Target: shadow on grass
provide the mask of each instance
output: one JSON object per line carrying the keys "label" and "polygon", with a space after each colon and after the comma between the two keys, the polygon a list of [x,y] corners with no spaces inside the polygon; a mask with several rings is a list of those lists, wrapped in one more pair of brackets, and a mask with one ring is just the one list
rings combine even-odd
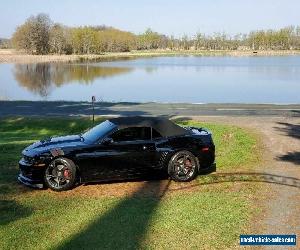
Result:
{"label": "shadow on grass", "polygon": [[288,136],[295,138],[300,139],[300,124],[295,124],[283,122],[278,122],[277,124],[281,127],[275,127],[277,130],[284,133]]}
{"label": "shadow on grass", "polygon": [[199,182],[195,184],[191,184],[187,183],[184,185],[177,188],[171,188],[167,191],[173,192],[171,191],[176,191],[189,189],[197,187],[204,185],[216,184],[230,182],[257,182],[274,184],[279,185],[295,187],[300,189],[300,179],[297,178],[278,175],[264,173],[254,172],[235,172],[231,173],[217,173],[203,177],[198,178]]}
{"label": "shadow on grass", "polygon": [[[80,133],[89,128],[93,126],[92,120],[89,118],[74,118],[76,117],[68,118],[54,117],[45,119],[44,117],[10,117],[0,119],[0,133],[2,136],[0,142],[8,142],[12,143],[25,140],[38,140],[44,137],[49,136],[61,135],[72,134]],[[99,118],[94,122],[99,123],[103,121],[103,118]]]}
{"label": "shadow on grass", "polygon": [[0,146],[0,197],[4,197],[8,196],[27,192],[31,192],[33,190],[26,187],[20,185],[17,180],[17,176],[19,173],[18,161],[20,160],[21,156],[21,151],[29,144],[25,143],[2,143]]}
{"label": "shadow on grass", "polygon": [[292,116],[296,117],[300,117],[300,111],[298,110],[291,110]]}
{"label": "shadow on grass", "polygon": [[[143,186],[130,196],[123,199],[111,210],[91,223],[88,227],[84,229],[63,243],[58,249],[141,249],[145,235],[148,230],[152,215],[157,207],[161,199],[167,190],[170,182],[155,181],[157,182],[146,182]],[[149,195],[149,190],[151,190],[151,195]]]}
{"label": "shadow on grass", "polygon": [[32,209],[25,207],[17,202],[13,200],[0,200],[0,225],[6,225],[17,220],[22,218],[27,217],[33,213]]}
{"label": "shadow on grass", "polygon": [[277,160],[290,162],[296,164],[296,165],[300,165],[300,152],[288,152],[288,153],[277,157]]}
{"label": "shadow on grass", "polygon": [[[283,133],[287,136],[298,139],[300,139],[300,124],[295,124],[283,122],[278,122],[279,127],[275,127],[275,129]],[[281,155],[276,158],[277,160],[281,161],[285,161],[293,163],[297,165],[300,165],[300,152],[295,151],[293,152],[289,152],[286,154]]]}

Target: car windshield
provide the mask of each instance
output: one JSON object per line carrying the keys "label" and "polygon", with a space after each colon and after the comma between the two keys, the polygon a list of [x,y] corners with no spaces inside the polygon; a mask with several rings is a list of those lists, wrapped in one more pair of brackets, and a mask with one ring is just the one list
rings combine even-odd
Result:
{"label": "car windshield", "polygon": [[93,143],[104,137],[107,134],[117,128],[117,126],[108,120],[107,120],[103,122],[89,130],[82,135],[85,141],[91,142]]}

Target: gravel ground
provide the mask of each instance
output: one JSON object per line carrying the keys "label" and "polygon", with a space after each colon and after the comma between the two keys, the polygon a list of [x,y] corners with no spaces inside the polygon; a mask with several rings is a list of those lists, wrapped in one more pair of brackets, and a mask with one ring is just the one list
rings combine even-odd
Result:
{"label": "gravel ground", "polygon": [[[261,195],[265,198],[263,204],[256,204],[264,210],[261,217],[252,222],[253,234],[296,234],[299,242],[300,230],[300,138],[300,118],[290,117],[220,117],[199,117],[198,119],[208,122],[216,122],[236,125],[242,127],[254,129],[260,133],[263,137],[263,141],[265,149],[265,159],[262,165],[258,167],[255,171],[262,173],[268,177],[263,184],[264,189]],[[267,247],[267,249],[287,249],[287,247]],[[290,249],[299,249],[299,243],[295,247]]]}

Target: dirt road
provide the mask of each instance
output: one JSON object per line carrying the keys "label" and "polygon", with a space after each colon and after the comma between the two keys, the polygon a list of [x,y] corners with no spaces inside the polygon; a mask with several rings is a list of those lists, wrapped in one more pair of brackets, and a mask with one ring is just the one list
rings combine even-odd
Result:
{"label": "dirt road", "polygon": [[[300,117],[300,104],[279,105],[275,104],[203,104],[181,103],[160,103],[152,102],[148,103],[120,102],[96,102],[94,106],[94,113],[98,116],[135,116],[139,115],[150,116],[164,116],[168,117],[179,116],[183,116],[187,117],[194,116],[236,116],[259,117],[269,116],[278,117]],[[47,101],[0,101],[0,116],[68,116],[85,116],[92,115],[93,111],[92,104],[88,102]]]}
{"label": "dirt road", "polygon": [[[262,217],[253,222],[253,234],[296,234],[299,238],[300,232],[300,118],[284,117],[219,117],[197,117],[204,121],[225,123],[254,129],[262,135],[265,148],[264,156],[266,160],[255,171],[266,174],[268,177],[263,184],[264,185],[263,196],[267,197],[262,204],[257,204],[263,208],[263,212]],[[288,249],[284,247],[281,248],[276,246],[274,249]],[[273,249],[269,247],[266,249]]]}

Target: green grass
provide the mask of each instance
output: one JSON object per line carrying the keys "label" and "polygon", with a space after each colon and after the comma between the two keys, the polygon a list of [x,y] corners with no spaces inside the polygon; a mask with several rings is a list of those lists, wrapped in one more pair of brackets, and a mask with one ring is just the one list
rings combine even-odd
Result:
{"label": "green grass", "polygon": [[[48,136],[77,133],[91,126],[91,121],[86,118],[6,118],[0,120],[0,249],[14,249],[22,247],[24,249],[79,249],[83,248],[134,249],[188,249],[196,249],[203,248],[220,249],[229,248],[237,244],[239,234],[244,233],[246,223],[255,210],[251,202],[251,197],[256,190],[256,185],[243,183],[242,186],[234,182],[227,182],[210,185],[211,176],[201,176],[193,183],[200,183],[199,187],[192,190],[173,192],[168,193],[162,197],[141,195],[152,183],[145,182],[134,194],[123,197],[108,197],[86,196],[80,195],[74,190],[62,194],[46,191],[35,191],[22,186],[16,183],[16,176],[18,172],[17,163],[23,148],[34,141]],[[256,136],[250,132],[236,127],[221,125],[200,123],[191,121],[180,121],[184,125],[194,125],[208,127],[213,133],[217,151],[218,170],[228,172],[252,166],[259,161],[258,144]],[[166,184],[158,182],[153,190],[158,192]],[[211,183],[216,182],[215,177]]]}
{"label": "green grass", "polygon": [[178,121],[179,124],[186,126],[199,126],[209,128],[213,133],[213,137],[216,147],[216,151],[217,165],[219,170],[233,170],[238,168],[241,166],[246,167],[244,165],[251,166],[258,162],[260,158],[259,148],[258,141],[258,137],[252,132],[238,127],[232,126],[228,126],[220,124],[213,124],[203,123],[195,121]]}

